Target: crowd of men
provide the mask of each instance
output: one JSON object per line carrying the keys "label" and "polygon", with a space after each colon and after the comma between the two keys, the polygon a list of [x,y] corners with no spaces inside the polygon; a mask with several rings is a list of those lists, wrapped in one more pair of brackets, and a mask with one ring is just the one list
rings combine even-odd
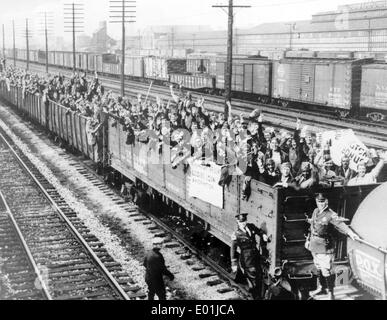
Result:
{"label": "crowd of men", "polygon": [[180,85],[178,94],[174,92],[174,86],[170,86],[171,99],[163,102],[158,96],[155,100],[139,95],[133,99],[114,95],[111,91],[106,91],[97,74],[90,80],[85,74],[74,74],[69,77],[62,75],[41,75],[3,64],[1,78],[10,86],[21,86],[24,92],[42,95],[47,101],[51,100],[68,108],[69,112],[77,112],[89,118],[89,130],[92,136],[96,134],[101,122],[102,113],[106,112],[114,116],[116,120],[113,124],[121,123],[127,133],[126,144],[144,143],[148,144],[152,141],[162,149],[161,145],[168,140],[171,150],[171,161],[174,168],[181,164],[186,164],[188,159],[198,159],[204,162],[212,161],[222,166],[222,174],[219,184],[227,184],[231,175],[240,173],[245,175],[243,190],[244,198],[249,199],[252,178],[276,187],[299,189],[305,189],[320,185],[331,186],[333,182],[345,185],[374,184],[385,162],[374,149],[370,153],[370,163],[358,163],[357,172],[349,167],[350,159],[343,156],[340,165],[335,165],[331,157],[329,141],[323,143],[320,135],[316,135],[298,120],[294,125],[294,131],[278,130],[264,125],[264,114],[256,110],[247,115],[236,116],[232,114],[232,105],[228,103],[229,114],[217,113],[206,109],[204,98],[195,100],[189,91],[184,93]]}

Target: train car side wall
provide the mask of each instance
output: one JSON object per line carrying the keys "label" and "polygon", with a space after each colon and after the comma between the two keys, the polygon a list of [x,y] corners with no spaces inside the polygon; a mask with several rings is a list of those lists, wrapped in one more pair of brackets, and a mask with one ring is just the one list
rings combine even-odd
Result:
{"label": "train car side wall", "polygon": [[366,65],[362,66],[361,92],[360,95],[360,109],[377,110],[387,115],[387,65],[383,64],[379,64],[375,65]]}

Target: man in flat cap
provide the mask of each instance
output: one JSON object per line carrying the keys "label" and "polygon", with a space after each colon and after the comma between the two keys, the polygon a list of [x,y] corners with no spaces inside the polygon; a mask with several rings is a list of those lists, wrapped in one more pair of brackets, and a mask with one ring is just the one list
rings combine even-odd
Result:
{"label": "man in flat cap", "polygon": [[[231,260],[232,272],[236,273],[239,267],[241,271],[246,278],[249,286],[249,289],[254,299],[259,299],[261,295],[262,274],[260,264],[260,254],[257,247],[256,235],[266,241],[268,240],[262,229],[251,223],[247,223],[247,213],[240,213],[235,216],[237,220],[237,229],[231,236],[232,243],[231,244]],[[237,259],[237,250],[238,246],[240,250],[239,259]]]}
{"label": "man in flat cap", "polygon": [[163,275],[165,275],[169,277],[171,281],[174,279],[174,275],[167,269],[164,258],[160,251],[162,247],[162,239],[156,238],[152,241],[153,247],[151,251],[149,251],[144,260],[143,264],[146,269],[145,280],[148,286],[148,300],[153,300],[156,293],[159,300],[166,300],[166,293]]}
{"label": "man in flat cap", "polygon": [[332,266],[334,258],[334,245],[332,239],[332,226],[342,233],[345,234],[354,240],[359,239],[359,236],[352,231],[336,213],[328,207],[328,199],[322,193],[318,193],[315,198],[317,207],[313,212],[311,219],[307,219],[310,224],[310,236],[309,243],[305,245],[312,253],[314,263],[317,269],[319,281],[320,284],[317,290],[311,293],[312,296],[327,294],[330,300],[334,300],[334,291],[335,275],[331,273]]}

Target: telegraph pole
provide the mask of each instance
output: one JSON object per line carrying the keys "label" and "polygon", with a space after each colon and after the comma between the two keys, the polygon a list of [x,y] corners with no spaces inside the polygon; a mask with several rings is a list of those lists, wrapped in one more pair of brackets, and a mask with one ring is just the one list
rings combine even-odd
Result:
{"label": "telegraph pole", "polygon": [[40,29],[41,34],[44,34],[45,40],[45,51],[46,61],[45,65],[46,69],[46,73],[48,73],[49,68],[48,67],[48,38],[49,32],[51,36],[52,26],[53,21],[53,17],[52,12],[42,12],[41,15],[41,31]]}
{"label": "telegraph pole", "polygon": [[3,58],[5,58],[5,31],[4,24],[2,24],[2,28],[3,44]]}
{"label": "telegraph pole", "polygon": [[228,26],[227,49],[227,58],[225,74],[225,107],[224,111],[226,120],[228,117],[228,109],[227,102],[231,102],[231,94],[232,74],[232,70],[233,48],[233,32],[234,12],[234,8],[249,8],[252,6],[242,5],[234,5],[233,0],[229,0],[229,5],[213,5],[212,8],[220,8],[226,12],[225,8],[229,9],[228,10]]}
{"label": "telegraph pole", "polygon": [[16,50],[15,46],[16,48],[15,43],[15,25],[14,20],[12,20],[13,30],[13,53],[14,67],[16,67]]}
{"label": "telegraph pole", "polygon": [[121,96],[123,97],[125,94],[125,77],[124,79],[125,73],[125,23],[134,23],[136,16],[130,14],[135,14],[136,12],[135,7],[136,9],[136,1],[128,0],[110,0],[110,13],[114,15],[110,16],[111,19],[111,23],[122,23],[122,35],[121,70]]}
{"label": "telegraph pole", "polygon": [[73,56],[73,72],[76,72],[76,39],[75,37],[76,33],[83,32],[83,26],[84,20],[83,12],[84,8],[82,3],[76,3],[68,3],[64,4],[65,32],[72,32]]}
{"label": "telegraph pole", "polygon": [[26,68],[27,72],[29,69],[29,37],[30,37],[28,25],[28,19],[27,17],[26,22],[25,36],[26,38],[26,55],[27,59]]}
{"label": "telegraph pole", "polygon": [[173,58],[174,50],[175,34],[175,31],[174,27],[172,27],[171,32],[171,55]]}

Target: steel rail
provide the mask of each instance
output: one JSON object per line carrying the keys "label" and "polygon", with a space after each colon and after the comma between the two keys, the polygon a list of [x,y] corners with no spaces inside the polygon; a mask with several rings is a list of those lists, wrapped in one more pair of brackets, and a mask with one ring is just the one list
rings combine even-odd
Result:
{"label": "steel rail", "polygon": [[54,208],[59,216],[66,224],[69,228],[72,233],[82,245],[95,263],[100,271],[103,275],[109,284],[118,295],[124,300],[130,300],[129,296],[126,293],[113,276],[94,252],[87,243],[82,236],[67,217],[61,209],[52,198],[45,189],[39,181],[20,157],[1,132],[0,133],[0,137],[5,143],[11,151],[16,159],[38,187],[43,194],[51,204]]}
{"label": "steel rail", "polygon": [[1,190],[0,191],[0,197],[5,207],[8,216],[12,223],[12,225],[15,231],[28,258],[28,260],[38,278],[42,288],[41,288],[45,297],[49,300],[53,300],[53,299],[43,278],[36,262],[33,256],[21,231],[11,210]]}

